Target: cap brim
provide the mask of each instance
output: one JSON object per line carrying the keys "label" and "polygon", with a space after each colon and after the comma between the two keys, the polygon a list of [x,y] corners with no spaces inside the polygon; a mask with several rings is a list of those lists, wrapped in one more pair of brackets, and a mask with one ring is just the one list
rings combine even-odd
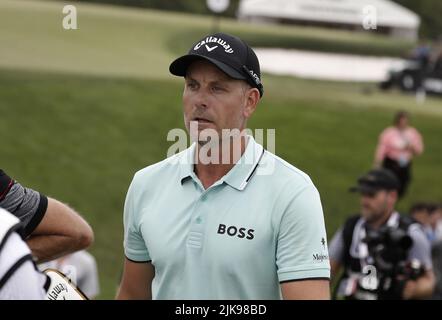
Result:
{"label": "cap brim", "polygon": [[182,77],[186,76],[187,70],[190,65],[194,62],[198,60],[205,60],[210,62],[220,69],[222,71],[232,78],[240,80],[246,80],[245,76],[233,68],[226,64],[217,60],[204,56],[196,54],[189,54],[178,58],[172,62],[169,68],[170,73],[177,76],[182,76]]}
{"label": "cap brim", "polygon": [[358,185],[360,186],[354,186],[350,188],[349,189],[350,192],[369,193],[374,193],[381,189],[371,186]]}

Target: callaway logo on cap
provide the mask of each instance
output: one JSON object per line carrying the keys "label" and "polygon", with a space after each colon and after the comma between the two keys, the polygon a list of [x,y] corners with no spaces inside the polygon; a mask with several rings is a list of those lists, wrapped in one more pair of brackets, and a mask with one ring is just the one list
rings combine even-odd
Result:
{"label": "callaway logo on cap", "polygon": [[207,51],[210,52],[219,47],[220,46],[223,48],[226,53],[234,53],[234,52],[230,45],[225,41],[221,38],[211,36],[199,42],[194,46],[193,51],[197,51],[204,45]]}
{"label": "callaway logo on cap", "polygon": [[188,68],[191,63],[199,59],[204,59],[212,63],[225,73],[232,78],[246,81],[253,87],[258,89],[262,98],[263,92],[263,88],[260,77],[260,68],[258,58],[252,49],[243,41],[237,37],[223,33],[217,33],[205,37],[194,44],[189,51],[188,54],[181,57],[172,62],[169,69],[172,74],[179,76],[185,76]]}

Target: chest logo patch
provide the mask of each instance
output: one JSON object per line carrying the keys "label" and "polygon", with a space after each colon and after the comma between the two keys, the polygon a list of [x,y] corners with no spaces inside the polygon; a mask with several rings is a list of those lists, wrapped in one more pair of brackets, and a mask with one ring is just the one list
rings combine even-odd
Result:
{"label": "chest logo patch", "polygon": [[242,227],[232,226],[228,226],[224,224],[219,224],[217,233],[220,234],[225,234],[231,237],[236,237],[241,239],[244,238],[248,240],[252,240],[254,238],[254,234],[255,230],[253,229],[249,229]]}

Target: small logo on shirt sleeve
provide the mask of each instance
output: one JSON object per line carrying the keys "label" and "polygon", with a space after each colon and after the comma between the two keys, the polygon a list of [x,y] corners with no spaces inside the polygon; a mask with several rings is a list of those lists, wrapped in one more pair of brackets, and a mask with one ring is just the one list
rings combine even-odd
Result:
{"label": "small logo on shirt sleeve", "polygon": [[324,260],[328,260],[329,258],[329,256],[325,254],[313,254],[313,260],[319,262],[323,262]]}
{"label": "small logo on shirt sleeve", "polygon": [[313,260],[316,262],[322,262],[325,260],[329,260],[329,257],[327,251],[326,245],[326,241],[324,237],[322,237],[320,242],[322,246],[323,250],[323,252],[321,253],[317,253],[313,254]]}

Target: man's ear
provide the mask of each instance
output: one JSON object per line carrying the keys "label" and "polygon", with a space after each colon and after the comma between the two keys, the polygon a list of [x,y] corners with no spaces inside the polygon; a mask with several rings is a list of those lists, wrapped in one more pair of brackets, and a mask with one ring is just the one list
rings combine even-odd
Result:
{"label": "man's ear", "polygon": [[245,102],[246,104],[244,110],[244,115],[247,119],[251,117],[255,110],[257,106],[260,99],[260,94],[258,89],[256,88],[248,88],[245,93],[246,97],[245,96],[246,100]]}
{"label": "man's ear", "polygon": [[388,194],[390,201],[393,205],[397,202],[398,198],[398,191],[394,190],[392,190],[388,192]]}

